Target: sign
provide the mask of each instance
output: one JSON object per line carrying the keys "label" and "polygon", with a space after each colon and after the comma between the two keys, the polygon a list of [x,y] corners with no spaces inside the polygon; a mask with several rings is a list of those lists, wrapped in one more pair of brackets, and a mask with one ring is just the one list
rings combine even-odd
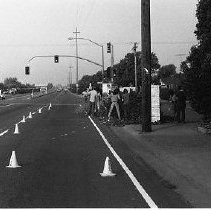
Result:
{"label": "sign", "polygon": [[109,90],[112,90],[112,83],[103,83],[102,86],[102,92],[105,93],[109,93]]}
{"label": "sign", "polygon": [[160,96],[159,85],[151,85],[151,122],[161,121],[160,120]]}

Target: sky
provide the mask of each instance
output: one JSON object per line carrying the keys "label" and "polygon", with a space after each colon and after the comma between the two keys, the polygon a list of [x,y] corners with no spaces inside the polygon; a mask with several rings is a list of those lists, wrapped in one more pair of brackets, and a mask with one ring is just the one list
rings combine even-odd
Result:
{"label": "sky", "polygon": [[[23,83],[27,83],[39,85],[44,85],[50,83],[67,85],[72,74],[72,81],[75,82],[76,70],[76,58],[69,58],[59,57],[59,63],[54,63],[53,57],[48,57],[36,58],[28,62],[32,57],[38,56],[70,55],[75,57],[75,40],[68,41],[69,37],[75,38],[74,30],[78,29],[80,38],[89,39],[99,44],[104,46],[104,52],[105,70],[110,64],[110,55],[106,51],[106,43],[111,42],[114,47],[114,63],[118,63],[127,53],[132,52],[133,42],[138,42],[138,50],[141,50],[141,32],[140,4],[141,0],[0,0],[0,82],[3,82],[6,77],[16,77]],[[191,46],[197,43],[194,33],[195,27],[197,20],[195,16],[197,0],[151,0],[151,34],[152,50],[157,56],[161,65],[173,64],[179,68],[180,63],[189,53]],[[78,40],[78,55],[101,64],[102,58],[101,47],[97,46],[86,40]],[[86,74],[91,75],[102,69],[101,67],[79,59],[79,79]],[[30,65],[30,75],[25,75],[25,66]]]}

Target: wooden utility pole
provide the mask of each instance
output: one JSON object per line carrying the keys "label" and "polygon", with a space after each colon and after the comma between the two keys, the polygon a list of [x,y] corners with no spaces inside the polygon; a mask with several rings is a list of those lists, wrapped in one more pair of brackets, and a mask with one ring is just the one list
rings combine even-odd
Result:
{"label": "wooden utility pole", "polygon": [[134,60],[135,74],[135,90],[137,91],[138,90],[137,79],[137,60],[136,56],[137,42],[135,42],[134,45],[133,49],[134,55]]}
{"label": "wooden utility pole", "polygon": [[77,26],[76,28],[76,31],[74,32],[73,32],[76,36],[76,91],[78,94],[78,43],[77,45],[78,34],[81,32],[77,31]]}
{"label": "wooden utility pole", "polygon": [[142,132],[151,132],[151,80],[151,42],[150,21],[150,0],[141,0],[141,34],[142,54],[141,64],[142,70]]}

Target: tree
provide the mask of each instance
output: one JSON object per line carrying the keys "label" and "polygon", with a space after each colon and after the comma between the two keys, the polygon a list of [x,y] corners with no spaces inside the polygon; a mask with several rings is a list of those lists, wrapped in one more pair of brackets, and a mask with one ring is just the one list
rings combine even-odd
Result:
{"label": "tree", "polygon": [[[125,57],[124,59],[120,60],[120,62],[119,63],[114,65],[113,69],[115,69],[116,75],[115,73],[114,79],[114,83],[115,83],[120,86],[128,86],[131,84],[135,85],[135,75],[134,54],[132,53],[128,53]],[[103,72],[99,71],[96,74],[92,75],[84,75],[80,81],[79,79],[79,94],[88,88],[90,83],[92,83],[92,85],[99,86],[97,83],[102,81],[102,73]],[[136,54],[137,60],[137,78],[138,84],[140,87],[141,83],[141,53],[139,50]],[[153,72],[160,68],[160,65],[157,56],[153,53],[151,54],[152,64],[152,72]],[[111,78],[107,78],[107,71],[109,71],[109,66],[106,71],[105,69],[104,76],[104,82],[109,82]]]}
{"label": "tree", "polygon": [[170,65],[165,65],[160,68],[158,72],[158,76],[160,79],[167,78],[176,74],[176,66],[173,64],[168,64]]}
{"label": "tree", "polygon": [[52,88],[53,88],[53,84],[52,83],[48,83],[47,88],[48,90]]}
{"label": "tree", "polygon": [[0,83],[0,90],[4,90],[5,88],[3,83]]}
{"label": "tree", "polygon": [[91,82],[92,86],[99,86],[98,83],[98,82],[102,82],[102,71],[98,71],[96,74],[92,75],[85,75],[80,79],[78,83],[79,85],[79,93],[81,93],[86,90],[89,86],[89,85]]}
{"label": "tree", "polygon": [[9,89],[14,88],[20,88],[21,86],[21,82],[18,81],[17,78],[15,78],[9,77],[11,78],[6,78],[4,81],[4,86]]}
{"label": "tree", "polygon": [[[135,85],[135,73],[134,54],[132,53],[128,53],[125,57],[125,58],[119,61],[121,62],[113,66],[116,70],[116,78],[115,76],[114,81],[117,85],[124,86],[129,86],[129,84],[131,84]],[[141,84],[141,53],[139,50],[137,53],[136,51],[137,65],[137,78],[138,86],[142,85]],[[151,58],[152,72],[153,72],[160,68],[160,65],[157,57],[154,52],[151,54]]]}
{"label": "tree", "polygon": [[199,113],[204,115],[205,119],[210,118],[211,116],[211,70],[210,72],[211,66],[211,0],[200,0],[197,5],[196,16],[198,20],[196,27],[195,33],[199,42],[197,46],[193,46],[190,51],[190,53],[185,62],[182,63],[182,69],[184,73],[184,83],[183,83],[189,99],[193,108]]}

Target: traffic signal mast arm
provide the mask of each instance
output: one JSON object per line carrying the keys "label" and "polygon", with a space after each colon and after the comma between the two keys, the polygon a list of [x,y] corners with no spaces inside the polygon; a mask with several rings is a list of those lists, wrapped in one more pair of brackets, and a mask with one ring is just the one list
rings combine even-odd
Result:
{"label": "traffic signal mast arm", "polygon": [[[98,63],[97,63],[94,61],[84,58],[78,56],[77,58],[82,60],[86,60],[86,61],[94,64],[102,67],[102,65]],[[44,58],[51,57],[55,57],[54,55],[52,56],[53,55],[47,56],[43,56],[37,55],[39,56],[35,56],[31,58],[28,62],[31,63],[29,62],[36,58]],[[56,55],[56,56],[61,57],[71,57],[76,58],[76,56],[68,55]]]}

